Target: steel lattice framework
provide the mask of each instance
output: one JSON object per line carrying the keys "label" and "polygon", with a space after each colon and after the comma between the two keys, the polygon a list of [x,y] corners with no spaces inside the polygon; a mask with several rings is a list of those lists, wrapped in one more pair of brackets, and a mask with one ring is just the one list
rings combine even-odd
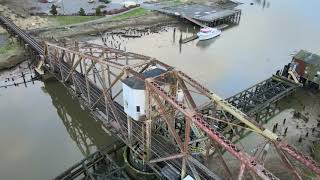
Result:
{"label": "steel lattice framework", "polygon": [[[2,17],[0,19],[3,26],[22,39],[26,44],[30,44],[32,50],[41,57],[40,61],[45,71],[53,75],[80,98],[91,111],[95,118],[100,120],[109,127],[115,130],[115,134],[127,144],[133,154],[142,164],[141,168],[146,169],[150,168],[160,175],[172,177],[176,175],[184,177],[188,174],[192,175],[195,179],[220,179],[218,175],[202,163],[200,158],[193,156],[191,149],[194,142],[201,142],[206,151],[199,156],[207,159],[213,143],[239,161],[240,166],[237,178],[242,179],[246,170],[253,177],[257,176],[263,179],[278,179],[253,157],[224,137],[214,126],[217,121],[227,122],[230,116],[242,122],[246,128],[263,135],[269,143],[274,145],[279,152],[281,158],[290,171],[298,179],[302,178],[291,164],[287,156],[290,156],[303,164],[318,175],[320,175],[319,166],[309,157],[304,155],[285,143],[269,130],[263,128],[241,111],[206,88],[184,73],[168,65],[150,57],[93,44],[78,42],[71,44],[64,43],[59,45],[46,43],[42,46],[6,18]],[[122,105],[122,93],[121,82],[125,79],[131,77],[143,82],[146,90],[146,115],[139,121],[133,120],[125,114]],[[202,103],[208,101],[213,103],[213,111],[229,114],[223,118],[214,113],[209,117],[201,112]],[[166,72],[156,77],[146,78],[143,73],[150,70],[155,66],[162,69]],[[221,155],[221,163],[232,180],[233,178],[230,169]],[[183,91],[183,99],[177,101],[177,90]]]}
{"label": "steel lattice framework", "polygon": [[[300,155],[294,150],[275,136],[269,131],[264,129],[255,123],[246,115],[236,108],[213,93],[183,72],[176,70],[172,67],[155,59],[134,53],[130,53],[98,45],[81,42],[73,44],[64,44],[60,46],[48,43],[45,46],[45,54],[44,59],[47,69],[82,98],[87,104],[105,123],[112,124],[117,130],[117,135],[136,153],[143,164],[147,164],[160,174],[163,174],[163,167],[168,166],[178,171],[182,177],[191,173],[197,180],[197,177],[205,179],[217,173],[212,172],[204,166],[199,165],[199,161],[194,158],[190,150],[190,141],[206,138],[217,144],[234,157],[239,160],[241,165],[238,177],[242,177],[245,169],[250,170],[263,179],[278,179],[252,157],[227,139],[214,128],[198,109],[203,101],[211,101],[216,105],[215,109],[231,114],[252,129],[259,132],[274,144],[281,152],[283,151],[305,164],[316,172],[318,167],[310,159]],[[129,77],[133,77],[145,83],[146,95],[146,116],[139,122],[127,117],[121,104],[122,100],[122,94],[121,81]],[[166,71],[157,77],[145,78],[143,74],[155,66]],[[183,101],[177,101],[177,90],[182,90],[185,95]],[[291,165],[287,158],[283,158],[288,165]],[[207,146],[206,150],[210,152],[211,146]],[[179,122],[181,128],[176,128]],[[167,162],[164,166],[162,162]]]}
{"label": "steel lattice framework", "polygon": [[279,100],[284,96],[290,94],[298,85],[285,79],[283,79],[279,76],[274,75],[274,76],[255,85],[237,94],[226,99],[229,103],[236,107],[240,110],[248,115],[254,115],[259,112],[267,106],[272,103]]}

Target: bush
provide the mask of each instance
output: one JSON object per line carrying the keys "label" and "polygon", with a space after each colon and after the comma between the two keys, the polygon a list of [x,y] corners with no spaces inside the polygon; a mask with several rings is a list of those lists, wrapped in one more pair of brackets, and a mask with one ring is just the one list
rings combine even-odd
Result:
{"label": "bush", "polygon": [[85,10],[82,8],[80,8],[79,12],[78,12],[80,16],[86,16]]}
{"label": "bush", "polygon": [[106,4],[110,3],[112,1],[110,0],[99,0],[99,2],[104,2]]}
{"label": "bush", "polygon": [[52,4],[51,8],[50,13],[55,16],[56,15],[58,14],[57,7],[56,5]]}
{"label": "bush", "polygon": [[98,8],[96,8],[96,14],[94,15],[98,16],[101,16],[102,14],[101,10],[98,6]]}

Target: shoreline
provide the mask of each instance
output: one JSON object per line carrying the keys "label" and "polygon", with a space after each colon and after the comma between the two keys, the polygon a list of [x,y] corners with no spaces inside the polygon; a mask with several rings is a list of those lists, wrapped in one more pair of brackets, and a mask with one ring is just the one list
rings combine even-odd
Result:
{"label": "shoreline", "polygon": [[10,42],[10,40],[6,40],[8,41],[1,46],[0,47],[0,71],[10,69],[25,61],[25,52],[23,48],[15,41]]}
{"label": "shoreline", "polygon": [[[27,31],[35,37],[43,40],[54,41],[56,42],[63,38],[80,39],[83,37],[93,35],[98,35],[102,32],[111,31],[117,29],[132,28],[149,28],[168,25],[169,24],[173,24],[178,22],[176,19],[162,14],[146,10],[145,13],[134,16],[129,16],[123,19],[112,19],[117,16],[103,17],[97,19],[85,21],[80,23],[73,23],[65,25],[59,25],[55,18],[51,18],[38,16],[30,16],[18,10],[16,11],[9,8],[17,2],[13,2],[7,3],[0,0],[0,14],[8,17],[21,28]],[[3,51],[0,55],[1,60],[0,63],[0,71],[14,67],[25,60],[24,58],[25,52],[18,44],[11,47],[10,52]],[[4,29],[0,28],[0,35],[6,37],[7,33]],[[10,40],[6,40],[0,48],[7,48]],[[117,17],[123,16],[124,13],[119,13]],[[130,13],[130,9],[127,13]]]}
{"label": "shoreline", "polygon": [[85,24],[78,26],[74,26],[70,25],[66,26],[68,28],[63,28],[48,30],[42,30],[39,32],[36,30],[30,32],[31,34],[36,36],[42,39],[50,40],[54,39],[71,38],[78,38],[82,36],[90,35],[95,34],[99,34],[103,32],[111,31],[117,29],[121,30],[122,29],[130,27],[131,28],[139,28],[137,27],[149,28],[168,25],[171,24],[175,24],[179,22],[175,18],[164,15],[154,12],[149,12],[145,15],[125,19],[123,20],[107,20],[102,22],[94,23],[89,22]]}

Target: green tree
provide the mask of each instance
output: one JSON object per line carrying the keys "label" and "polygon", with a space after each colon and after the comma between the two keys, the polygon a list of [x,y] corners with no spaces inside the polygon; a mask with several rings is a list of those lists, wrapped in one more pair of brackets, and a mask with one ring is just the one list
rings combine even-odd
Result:
{"label": "green tree", "polygon": [[101,8],[97,7],[99,8],[96,8],[96,16],[101,16],[102,15]]}
{"label": "green tree", "polygon": [[51,8],[50,13],[55,16],[56,15],[58,14],[57,7],[56,5],[52,4]]}
{"label": "green tree", "polygon": [[78,12],[80,16],[85,16],[86,14],[84,9],[82,8],[80,8],[79,12]]}
{"label": "green tree", "polygon": [[106,4],[110,3],[112,1],[110,0],[99,0],[99,2],[104,2]]}

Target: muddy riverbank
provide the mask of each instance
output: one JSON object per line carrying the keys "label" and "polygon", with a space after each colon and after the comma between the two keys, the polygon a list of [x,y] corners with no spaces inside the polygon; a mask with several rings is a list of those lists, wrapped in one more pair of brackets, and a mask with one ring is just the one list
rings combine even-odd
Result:
{"label": "muddy riverbank", "polygon": [[67,37],[77,39],[87,35],[95,35],[100,34],[106,31],[111,31],[116,29],[127,28],[125,27],[136,28],[143,27],[143,28],[147,27],[151,28],[154,26],[159,26],[164,25],[173,24],[177,23],[177,19],[158,13],[154,12],[148,12],[147,14],[137,17],[129,18],[121,20],[113,20],[111,19],[104,22],[94,23],[85,24],[80,26],[70,26],[67,28],[62,28],[50,30],[40,31],[35,31],[34,34],[43,39],[49,39],[53,37],[56,39],[59,39]]}
{"label": "muddy riverbank", "polygon": [[9,69],[24,61],[25,59],[25,50],[13,39],[9,39],[11,40],[7,40],[7,41],[0,44],[0,71],[5,69]]}
{"label": "muddy riverbank", "polygon": [[[26,5],[19,5],[17,1],[8,2],[3,0],[0,4],[0,14],[8,17],[21,28],[25,30],[29,30],[33,35],[38,37],[42,39],[53,39],[51,38],[59,39],[67,37],[78,37],[91,34],[100,34],[101,32],[108,31],[121,28],[130,27],[149,26],[149,27],[169,24],[176,23],[178,19],[171,17],[156,12],[152,12],[148,10],[144,10],[139,12],[128,12],[122,13],[118,15],[106,17],[97,18],[83,17],[78,17],[84,20],[79,22],[71,19],[75,19],[67,16],[65,17],[57,18],[49,16],[32,16],[28,15],[28,12],[24,11],[27,7],[38,6],[34,2],[30,0],[24,3]],[[0,29],[0,34],[5,32],[1,27]],[[134,10],[131,11],[140,11],[138,9]],[[13,8],[17,5],[17,9]]]}

